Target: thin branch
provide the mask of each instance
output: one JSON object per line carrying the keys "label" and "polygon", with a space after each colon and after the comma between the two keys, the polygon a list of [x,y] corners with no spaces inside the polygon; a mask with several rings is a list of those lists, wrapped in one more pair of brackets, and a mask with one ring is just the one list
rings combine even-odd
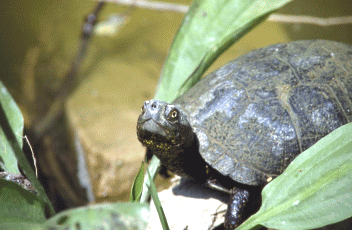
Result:
{"label": "thin branch", "polygon": [[54,102],[51,105],[45,116],[40,118],[41,119],[34,123],[34,131],[36,139],[41,138],[53,125],[56,121],[59,116],[63,114],[64,104],[68,96],[72,93],[79,83],[79,79],[77,79],[77,75],[80,69],[89,45],[90,39],[92,36],[97,19],[105,3],[104,1],[99,1],[93,11],[87,17],[83,26],[81,34],[81,38],[76,56],[73,60],[71,64],[70,68],[64,77],[63,82],[59,90],[56,94]]}
{"label": "thin branch", "polygon": [[114,3],[122,5],[132,6],[154,10],[163,11],[171,11],[183,13],[187,13],[189,6],[179,4],[171,3],[158,2],[154,1],[140,0],[103,0],[101,1],[107,2]]}
{"label": "thin branch", "polygon": [[315,17],[311,16],[297,15],[289,15],[277,14],[273,14],[269,16],[268,21],[272,21],[286,23],[295,23],[312,24],[322,26],[327,26],[345,24],[351,24],[352,22],[352,16],[339,17],[323,18]]}
{"label": "thin branch", "polygon": [[[345,24],[352,24],[352,16],[339,17],[323,18],[314,17],[310,16],[298,15],[271,14],[267,20],[270,21],[285,23],[295,23],[312,24],[322,26],[327,26]],[[166,11],[172,11],[181,13],[185,13],[189,10],[189,6],[179,4],[159,2],[155,1],[141,0],[101,0],[107,2],[114,3],[122,5],[132,6],[149,9],[153,10]]]}
{"label": "thin branch", "polygon": [[34,166],[37,179],[38,177],[38,171],[37,164],[33,149],[28,139],[27,135],[26,135],[22,138],[26,139],[26,141],[31,151],[34,164]]}

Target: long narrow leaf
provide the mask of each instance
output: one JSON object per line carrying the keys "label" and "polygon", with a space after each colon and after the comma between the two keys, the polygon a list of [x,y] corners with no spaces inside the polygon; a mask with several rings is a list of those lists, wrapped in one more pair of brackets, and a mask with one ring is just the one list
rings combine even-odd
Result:
{"label": "long narrow leaf", "polygon": [[54,214],[55,212],[43,188],[37,178],[32,168],[22,150],[23,117],[21,113],[16,104],[12,98],[8,93],[4,85],[0,81],[0,123],[1,127],[0,138],[0,146],[4,148],[0,148],[0,160],[4,168],[10,172],[16,171],[15,174],[20,174],[17,168],[17,163],[25,175],[31,182],[36,190],[38,191],[38,197],[44,201],[47,205],[49,209],[50,214]]}
{"label": "long narrow leaf", "polygon": [[142,162],[139,170],[136,177],[135,178],[131,189],[130,200],[131,201],[140,201],[141,195],[143,190],[144,174],[144,162]]}
{"label": "long narrow leaf", "polygon": [[163,228],[163,230],[169,230],[169,228],[166,217],[161,204],[160,199],[159,199],[157,190],[152,178],[151,175],[147,169],[147,171],[150,181],[150,190],[151,196],[153,200],[155,206],[158,214],[159,216],[160,222]]}
{"label": "long narrow leaf", "polygon": [[322,139],[295,159],[288,167],[285,172],[266,186],[262,191],[263,203],[261,209],[237,229],[241,230],[246,229],[259,225],[263,225],[269,228],[282,229],[309,229],[316,228],[341,221],[352,216],[352,122],[337,129]]}
{"label": "long narrow leaf", "polygon": [[[158,86],[155,98],[169,102],[173,101],[178,95],[185,91],[190,87],[199,79],[202,74],[219,55],[237,40],[252,28],[252,26],[264,19],[267,14],[277,9],[292,0],[268,0],[264,1],[260,0],[205,0],[199,1],[195,0],[183,21],[181,27],[176,35],[171,48],[170,53],[164,66]],[[189,79],[193,72],[194,79]],[[184,84],[187,80],[190,84]]]}
{"label": "long narrow leaf", "polygon": [[[154,180],[159,170],[160,166],[160,162],[158,158],[154,156],[153,156],[148,167],[148,171],[144,176],[144,180],[142,192],[140,200],[140,202],[147,202],[149,198],[149,193],[151,181]],[[147,174],[149,173],[151,176],[151,177]]]}
{"label": "long narrow leaf", "polygon": [[[11,146],[11,142],[16,141],[22,149],[22,142],[23,128],[24,124],[22,115],[17,105],[8,91],[4,85],[0,81],[0,105],[1,109],[0,118],[0,168],[7,172],[16,174],[20,174],[18,167],[18,162],[14,150]],[[7,131],[9,127],[15,135],[14,140],[9,140],[3,131]]]}

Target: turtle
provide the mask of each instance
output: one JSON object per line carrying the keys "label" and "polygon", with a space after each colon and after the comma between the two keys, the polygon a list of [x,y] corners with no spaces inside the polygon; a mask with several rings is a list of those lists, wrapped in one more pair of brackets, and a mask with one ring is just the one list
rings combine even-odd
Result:
{"label": "turtle", "polygon": [[265,185],[283,172],[293,159],[320,139],[339,127],[352,121],[352,46],[334,41],[320,40],[305,40],[272,45],[254,50],[232,61],[203,78],[184,94],[170,104],[159,100],[149,100],[144,103],[137,124],[137,135],[140,142],[152,153],[172,172],[182,177],[189,177],[200,183],[205,183],[218,189],[232,192],[225,219],[225,229],[234,229],[245,220],[246,205],[251,199],[252,193],[260,192]]}

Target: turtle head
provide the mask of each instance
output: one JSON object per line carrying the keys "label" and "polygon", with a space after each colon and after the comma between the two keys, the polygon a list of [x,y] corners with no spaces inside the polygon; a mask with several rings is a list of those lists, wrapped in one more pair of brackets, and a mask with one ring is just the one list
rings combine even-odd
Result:
{"label": "turtle head", "polygon": [[155,151],[163,151],[167,152],[172,148],[179,148],[188,147],[193,140],[193,132],[185,114],[174,105],[158,100],[151,100],[144,102],[142,107],[142,111],[138,119],[137,126],[137,132],[138,138],[142,144],[150,148]]}
{"label": "turtle head", "polygon": [[206,163],[202,158],[198,151],[198,145],[196,137],[188,120],[186,115],[179,106],[156,100],[145,101],[142,108],[142,112],[138,119],[137,126],[137,133],[139,141],[149,149],[152,153],[156,155],[163,164],[171,171],[180,176],[197,178],[200,180],[206,179]]}

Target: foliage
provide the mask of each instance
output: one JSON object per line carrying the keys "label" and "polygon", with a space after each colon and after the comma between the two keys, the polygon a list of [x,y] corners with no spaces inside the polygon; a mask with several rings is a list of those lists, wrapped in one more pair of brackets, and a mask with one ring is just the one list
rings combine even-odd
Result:
{"label": "foliage", "polygon": [[25,174],[25,175],[33,184],[35,188],[38,192],[38,196],[41,200],[45,202],[51,214],[54,214],[54,210],[43,188],[39,182],[26,157],[22,151],[23,118],[21,112],[13,99],[3,84],[0,81],[0,147],[0,165],[2,169],[9,173],[20,174],[18,167],[18,164],[21,169]]}
{"label": "foliage", "polygon": [[[0,223],[13,222],[34,222],[41,223],[45,221],[45,203],[41,200],[35,195],[28,191],[24,189],[20,186],[14,183],[0,178]],[[0,225],[0,229],[2,229],[1,224]]]}
{"label": "foliage", "polygon": [[125,230],[132,229],[141,230],[146,228],[149,212],[148,204],[144,203],[131,202],[129,203],[118,203],[110,203],[98,204],[67,210],[56,215],[47,221],[44,225],[47,228],[61,227],[69,229],[118,229]]}
{"label": "foliage", "polygon": [[[17,142],[19,147],[22,148],[22,144],[23,124],[23,118],[21,113],[18,107],[10,94],[3,84],[0,81],[0,103],[1,101],[0,116],[1,125],[0,128],[0,156],[2,160],[0,163],[0,168],[5,171],[16,174],[20,174],[18,167],[18,163],[15,152],[16,150],[11,146],[15,146],[13,142]],[[11,132],[15,135],[13,135],[10,140],[4,132],[10,133]]]}
{"label": "foliage", "polygon": [[[11,181],[0,179],[0,229],[44,229],[56,227],[65,227],[85,229],[94,229],[107,226],[117,229],[145,229],[149,212],[149,208],[147,204],[143,203],[125,203],[103,204],[89,206],[75,209],[71,209],[56,215],[46,221],[46,211],[48,208],[52,216],[54,211],[43,189],[30,166],[22,150],[23,117],[15,102],[4,86],[0,83],[0,105],[2,118],[0,124],[3,132],[0,140],[2,144],[9,143],[7,148],[0,149],[1,162],[4,169],[10,169],[12,165],[17,167],[17,161],[25,173],[26,177],[30,179],[38,193],[36,195],[30,192]],[[20,138],[16,139],[16,132]]]}
{"label": "foliage", "polygon": [[141,196],[142,192],[144,177],[144,162],[142,162],[141,166],[138,172],[136,177],[135,178],[131,189],[130,200],[131,202],[136,201],[140,201]]}
{"label": "foliage", "polygon": [[199,80],[201,76],[217,57],[231,45],[248,32],[253,27],[264,20],[271,12],[281,7],[292,0],[268,0],[264,1],[258,0],[220,0],[216,1],[210,0],[194,0],[189,11],[186,15],[178,32],[175,37],[168,57],[164,65],[157,89],[155,98],[167,102],[171,102],[194,85]]}
{"label": "foliage", "polygon": [[[154,178],[159,164],[157,160],[153,159],[148,171],[151,175],[143,178],[143,166],[139,172],[134,184],[131,195],[131,200],[140,202],[99,204],[69,210],[55,215],[52,207],[44,191],[22,151],[23,117],[15,102],[1,82],[0,83],[0,166],[3,171],[19,174],[21,169],[33,184],[38,194],[34,194],[11,182],[0,179],[0,229],[25,229],[70,228],[90,229],[107,226],[120,229],[145,229],[149,212],[148,204],[144,203],[147,199],[148,190],[151,190],[153,199],[157,207],[161,207],[154,184],[147,178]],[[263,205],[259,212],[245,222],[239,229],[250,229],[262,225],[269,227],[283,229],[302,229],[319,227],[339,221],[351,216],[351,185],[352,180],[351,173],[352,125],[348,124],[327,136],[294,160],[284,173],[263,189]],[[194,85],[207,68],[222,52],[267,16],[271,12],[289,2],[291,0],[272,0],[268,1],[252,0],[224,0],[218,1],[205,0],[194,1],[175,38],[167,60],[164,67],[155,97],[170,102]],[[162,209],[158,209],[160,214],[164,228],[168,228]],[[49,208],[51,219],[46,219],[45,213]],[[308,218],[315,221],[306,221]]]}
{"label": "foliage", "polygon": [[309,229],[316,228],[341,221],[352,216],[352,138],[352,122],[335,130],[331,133],[323,138],[310,148],[298,156],[287,168],[284,173],[271,182],[263,189],[262,194],[263,203],[259,211],[237,229],[250,229],[257,225],[263,225],[269,228],[280,229]]}

